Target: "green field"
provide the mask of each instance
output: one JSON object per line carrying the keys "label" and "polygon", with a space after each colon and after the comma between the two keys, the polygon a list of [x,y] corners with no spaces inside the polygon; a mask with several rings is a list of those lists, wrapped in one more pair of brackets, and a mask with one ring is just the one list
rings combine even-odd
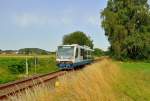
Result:
{"label": "green field", "polygon": [[[0,84],[10,82],[8,81],[12,81],[26,77],[25,72],[26,71],[20,72],[22,73],[15,72],[13,68],[19,65],[19,67],[21,63],[21,67],[22,65],[25,70],[26,56],[19,55],[21,56],[13,55],[15,56],[7,55],[8,56],[4,55],[0,55]],[[55,71],[58,70],[58,69],[55,62],[55,56],[51,55],[47,55],[43,56],[36,56],[37,58],[36,70],[35,67],[35,57],[33,56],[27,56],[29,68],[29,76],[36,74],[42,74]],[[13,73],[12,70],[12,68],[13,69]]]}
{"label": "green field", "polygon": [[[24,101],[28,101],[28,99],[35,99],[42,100],[46,101],[47,99],[57,101],[109,101],[150,101],[150,63],[142,62],[120,62],[112,60],[107,58],[97,62],[90,65],[89,65],[81,71],[76,72],[72,72],[59,78],[55,86],[55,89],[51,91],[49,87],[45,86],[35,88],[35,91],[32,91],[28,90],[26,94],[22,93],[16,98],[18,100],[13,100],[14,101]],[[13,99],[16,99],[14,98],[16,97],[12,96]],[[34,96],[29,96],[32,95]]]}
{"label": "green field", "polygon": [[119,83],[116,87],[119,91],[121,95],[119,96],[127,96],[125,97],[129,98],[134,101],[150,101],[150,63],[140,62],[123,62],[118,64],[122,67],[121,68],[123,77],[121,77],[121,79]]}
{"label": "green field", "polygon": [[[142,62],[115,62],[115,64],[119,65],[121,73],[121,74],[118,81],[116,85],[111,85],[114,86],[114,90],[119,97],[121,101],[125,101],[125,99],[131,99],[131,101],[150,101],[150,63]],[[20,62],[21,61],[25,63],[26,56],[0,56],[0,82],[1,84],[4,83],[22,78],[26,76],[25,73],[26,72],[20,73],[12,73],[9,68],[9,66]],[[38,56],[37,59],[37,68],[36,72],[37,74],[41,74],[50,72],[58,70],[58,69],[55,62],[55,56],[49,55],[45,56]],[[29,75],[33,75],[35,74],[34,61],[34,56],[28,56],[29,65]]]}

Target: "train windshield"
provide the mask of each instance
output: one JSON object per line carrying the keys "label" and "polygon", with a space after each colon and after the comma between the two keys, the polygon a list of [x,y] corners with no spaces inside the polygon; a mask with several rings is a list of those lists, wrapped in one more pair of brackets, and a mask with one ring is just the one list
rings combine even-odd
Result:
{"label": "train windshield", "polygon": [[74,46],[60,46],[59,45],[57,54],[58,58],[69,59],[73,57],[74,53]]}

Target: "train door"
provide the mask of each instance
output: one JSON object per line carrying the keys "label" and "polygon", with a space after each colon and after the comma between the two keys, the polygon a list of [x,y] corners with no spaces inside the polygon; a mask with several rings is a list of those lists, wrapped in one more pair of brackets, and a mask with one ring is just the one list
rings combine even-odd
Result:
{"label": "train door", "polygon": [[85,56],[84,53],[84,49],[81,48],[80,50],[81,50],[80,54],[81,56],[81,60],[84,60]]}
{"label": "train door", "polygon": [[79,54],[79,47],[76,47],[75,54],[75,61],[78,62],[80,61]]}

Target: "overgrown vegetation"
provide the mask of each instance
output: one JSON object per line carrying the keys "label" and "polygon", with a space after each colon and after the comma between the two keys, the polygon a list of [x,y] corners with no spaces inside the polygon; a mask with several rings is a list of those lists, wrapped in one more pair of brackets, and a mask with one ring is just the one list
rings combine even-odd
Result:
{"label": "overgrown vegetation", "polygon": [[[0,83],[4,83],[15,80],[19,79],[26,76],[25,74],[26,60],[26,56],[19,56],[15,55],[17,56],[0,56]],[[35,65],[35,57],[33,56],[29,56],[27,57],[28,61],[27,61],[29,69],[29,75],[37,74],[41,74],[50,72],[55,71],[58,69],[55,63],[55,57],[53,56],[48,55],[46,56],[37,56],[36,59],[36,68]]]}
{"label": "overgrown vegetation", "polygon": [[105,55],[105,52],[102,50],[98,48],[94,48],[94,50],[93,55],[97,57],[99,57]]}
{"label": "overgrown vegetation", "polygon": [[[26,91],[26,93],[21,95],[20,93],[18,97],[10,97],[10,99],[15,99],[10,101],[33,101],[107,101],[111,100],[112,101],[116,101],[115,94],[113,90],[112,85],[116,82],[118,73],[119,73],[119,69],[114,65],[110,66],[110,63],[106,60],[103,61],[89,66],[82,71],[80,71],[68,74],[62,77],[60,77],[58,81],[59,83],[54,90],[51,91],[50,88],[44,87],[40,88],[40,87],[35,88],[34,91],[29,91],[31,90]],[[106,68],[105,66],[107,65],[108,67]]]}
{"label": "overgrown vegetation", "polygon": [[12,74],[20,74],[25,72],[25,61],[19,61],[21,62],[17,62],[9,65],[8,68]]}
{"label": "overgrown vegetation", "polygon": [[34,90],[28,90],[23,94],[19,94],[19,96],[13,96],[7,101],[60,101],[149,101],[150,99],[150,69],[150,65],[149,63],[139,62],[120,62],[112,61],[108,59],[105,59],[99,62],[88,66],[82,70],[77,72],[70,73],[62,77],[60,77],[56,84],[57,84],[54,90],[51,90],[51,87],[43,86],[43,85],[39,87],[35,87]]}
{"label": "overgrown vegetation", "polygon": [[102,27],[103,27],[105,31],[105,35],[107,36],[111,46],[110,46],[109,50],[110,50],[112,56],[120,60],[129,59],[139,59],[137,60],[146,59],[150,59],[150,11],[148,3],[148,0],[108,0],[107,7],[102,11],[101,15],[103,19],[102,23]]}
{"label": "overgrown vegetation", "polygon": [[12,81],[18,79],[20,78],[15,74],[11,74],[7,68],[6,66],[6,68],[4,67],[2,68],[0,68],[0,84],[1,84]]}

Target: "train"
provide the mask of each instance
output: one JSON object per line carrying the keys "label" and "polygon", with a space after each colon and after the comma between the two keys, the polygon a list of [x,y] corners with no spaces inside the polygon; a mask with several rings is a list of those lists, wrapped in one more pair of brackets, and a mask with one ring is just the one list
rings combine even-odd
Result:
{"label": "train", "polygon": [[56,59],[57,65],[60,69],[72,69],[77,67],[84,66],[84,65],[89,64],[93,62],[93,54],[92,56],[93,51],[90,47],[83,45],[85,46],[82,46],[77,44],[73,44],[71,45],[61,45],[57,47],[56,55]]}

